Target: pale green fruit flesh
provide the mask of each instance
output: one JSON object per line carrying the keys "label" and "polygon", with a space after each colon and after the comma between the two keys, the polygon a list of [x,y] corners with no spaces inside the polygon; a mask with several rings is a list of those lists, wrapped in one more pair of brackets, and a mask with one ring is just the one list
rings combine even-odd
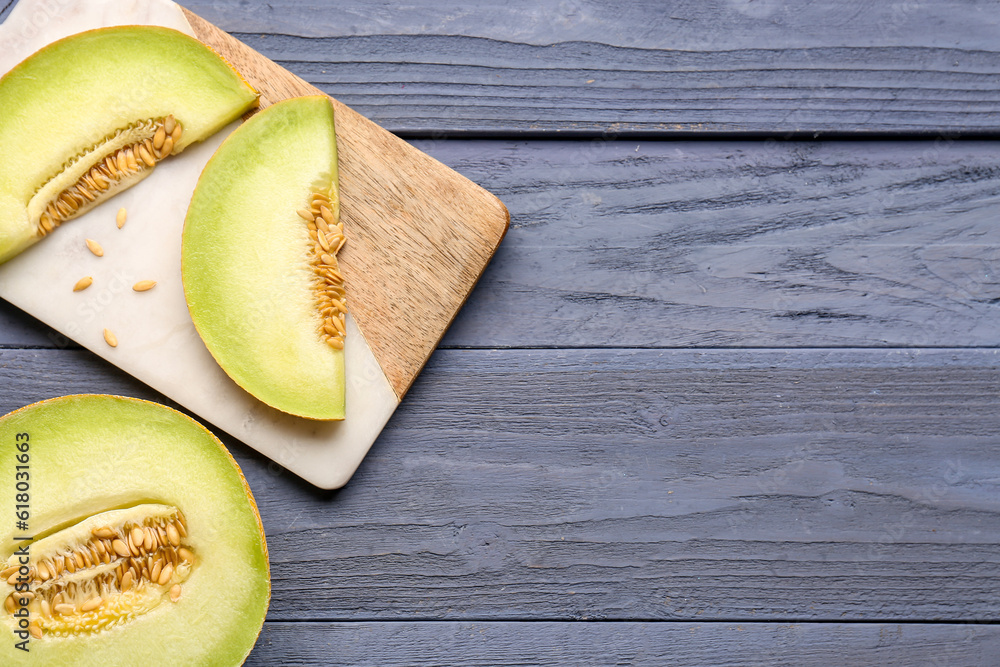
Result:
{"label": "pale green fruit flesh", "polygon": [[[0,665],[98,665],[131,664],[240,665],[250,651],[263,624],[270,592],[267,550],[257,508],[239,468],[220,442],[199,424],[174,410],[149,402],[113,396],[79,395],[36,403],[0,418],[0,465],[7,479],[0,484],[0,503],[11,519],[0,523],[0,568],[17,563],[18,536],[34,536],[27,549],[32,567],[94,537],[95,529],[169,520],[182,515],[187,529],[181,543],[194,555],[193,564],[180,566],[165,586],[146,585],[121,596],[112,588],[101,606],[87,614],[79,609],[66,617],[81,624],[68,630],[59,613],[42,620],[38,606],[45,591],[64,590],[66,598],[115,566],[101,563],[32,582],[29,590],[38,594],[30,620],[51,630],[27,640],[27,654],[16,647],[25,640],[8,608],[0,606]],[[18,505],[28,505],[28,530],[18,529],[14,519]],[[5,580],[0,583],[0,601],[5,601],[15,588]],[[180,597],[173,602],[167,592],[174,582],[180,582]]]}
{"label": "pale green fruit flesh", "polygon": [[[68,37],[39,50],[0,79],[0,208],[0,261],[5,261],[40,239],[40,217],[49,202],[115,149],[150,137],[155,122],[172,115],[184,129],[171,154],[214,133],[254,105],[257,95],[236,71],[204,44],[175,30],[144,25],[96,29]],[[87,202],[68,220],[149,174],[146,167],[101,194],[96,203]]]}
{"label": "pale green fruit flesh", "polygon": [[315,252],[306,221],[296,213],[307,206],[312,192],[324,192],[332,202],[338,201],[336,148],[333,109],[325,95],[290,99],[259,112],[227,138],[205,168],[194,193],[187,215],[182,244],[182,277],[190,313],[198,331],[212,355],[235,382],[264,403],[288,413],[314,419],[336,420],[345,417],[344,350],[333,348],[322,339],[322,320],[317,308],[314,273],[310,265]]}

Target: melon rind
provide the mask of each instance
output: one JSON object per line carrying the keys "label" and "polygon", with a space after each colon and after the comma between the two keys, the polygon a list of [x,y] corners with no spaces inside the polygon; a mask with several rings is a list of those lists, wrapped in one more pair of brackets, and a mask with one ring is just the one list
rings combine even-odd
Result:
{"label": "melon rind", "polygon": [[314,275],[309,265],[313,250],[306,223],[296,212],[308,206],[311,193],[320,189],[337,198],[337,155],[332,104],[326,96],[306,96],[283,101],[256,114],[228,137],[207,164],[199,180],[187,214],[182,242],[182,277],[189,310],[196,327],[211,354],[234,381],[265,404],[296,416],[324,420],[343,420],[345,405],[344,353],[323,342],[313,286]]}
{"label": "melon rind", "polygon": [[27,58],[0,79],[0,201],[0,262],[5,261],[39,239],[25,207],[36,191],[72,157],[93,147],[118,129],[139,121],[174,115],[183,126],[183,134],[174,152],[215,133],[254,105],[258,95],[231,66],[200,41],[173,29],[149,26],[121,26],[91,30],[56,41]]}
{"label": "melon rind", "polygon": [[[30,405],[0,418],[0,468],[5,479],[0,483],[0,506],[10,519],[0,522],[0,554],[5,559],[15,548],[15,536],[26,534],[14,525],[16,482],[17,433],[29,434],[28,463],[30,504],[29,534],[40,538],[101,511],[152,502],[175,506],[183,512],[188,524],[188,542],[198,559],[177,603],[168,600],[131,622],[94,634],[67,638],[49,637],[29,641],[29,654],[14,648],[19,640],[6,623],[0,623],[0,665],[73,665],[156,664],[220,666],[241,664],[252,648],[264,621],[270,593],[267,549],[257,507],[240,469],[219,440],[194,420],[168,407],[137,399],[100,395],[73,395]],[[5,581],[3,596],[11,591]]]}

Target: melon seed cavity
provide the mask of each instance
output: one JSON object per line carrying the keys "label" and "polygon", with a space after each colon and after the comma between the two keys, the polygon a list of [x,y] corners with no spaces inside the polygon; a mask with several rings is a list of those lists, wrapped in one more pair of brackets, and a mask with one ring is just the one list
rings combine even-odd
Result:
{"label": "melon seed cavity", "polygon": [[[42,238],[63,223],[80,215],[107,198],[144,178],[158,163],[172,153],[183,133],[182,126],[171,115],[165,118],[140,121],[121,129],[70,160],[61,172],[52,176],[39,190],[29,204],[29,214],[36,223],[36,234]],[[120,209],[116,221],[120,229],[125,223],[125,209]]]}
{"label": "melon seed cavity", "polygon": [[308,207],[297,212],[307,223],[310,236],[314,244],[310,265],[314,273],[313,287],[317,309],[321,318],[320,336],[327,344],[336,349],[343,349],[346,332],[345,320],[347,311],[344,279],[338,268],[335,257],[346,241],[342,223],[337,220],[333,213],[335,206],[326,194],[318,192],[312,194]]}
{"label": "melon seed cavity", "polygon": [[[26,575],[20,571],[15,554],[1,566],[0,587],[5,586],[3,620],[13,627],[18,623],[23,602],[28,608],[29,632],[37,639],[48,637],[69,637],[95,633],[126,624],[167,600],[175,604],[181,599],[183,582],[187,580],[196,562],[193,550],[186,544],[187,528],[184,517],[176,507],[146,503],[129,509],[103,512],[35,542],[30,549],[31,561]],[[26,579],[28,592],[11,591],[13,585]]]}

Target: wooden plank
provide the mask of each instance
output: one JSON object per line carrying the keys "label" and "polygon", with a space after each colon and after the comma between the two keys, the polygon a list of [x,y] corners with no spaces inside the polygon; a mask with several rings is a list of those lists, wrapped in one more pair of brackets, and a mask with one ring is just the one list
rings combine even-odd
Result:
{"label": "wooden plank", "polygon": [[[334,100],[338,141],[341,211],[348,243],[338,257],[345,279],[352,315],[399,399],[404,395],[465,300],[507,230],[509,215],[501,202],[490,193]],[[186,16],[196,36],[226,58],[260,94],[261,108],[290,97],[321,93],[317,90],[185,9]]]}
{"label": "wooden plank", "polygon": [[587,0],[495,3],[448,2],[396,4],[355,0],[334,5],[318,0],[282,0],[266,3],[188,0],[186,5],[308,81],[394,132],[420,135],[461,132],[494,133],[580,132],[588,134],[746,132],[769,134],[827,132],[997,132],[1000,106],[1000,65],[995,8],[988,2],[882,3],[786,3],[776,2],[594,3]]}
{"label": "wooden plank", "polygon": [[[258,500],[269,542],[273,585],[270,620],[565,619],[792,620],[971,620],[996,618],[1000,596],[999,350],[728,350],[438,350],[347,488],[332,493],[313,489],[258,455],[229,441]],[[126,377],[77,350],[0,350],[5,382],[0,404],[3,411],[54,393],[96,390],[132,393]]]}
{"label": "wooden plank", "polygon": [[997,142],[939,140],[923,142],[594,142],[421,141],[414,143],[497,193],[514,211],[510,234],[442,344],[446,346],[610,346],[614,347],[759,346],[994,346],[1000,344],[1000,170],[996,167]]}
{"label": "wooden plank", "polygon": [[[539,142],[427,140],[414,144],[502,196],[514,212],[512,229],[445,338],[444,347],[916,346],[1000,346],[1000,201],[1000,170],[996,166],[997,143],[982,141],[872,142]],[[0,345],[54,345],[43,330],[30,329],[21,319],[12,327],[10,305],[0,305]]]}
{"label": "wooden plank", "polygon": [[246,665],[381,665],[385,664],[477,666],[652,665],[803,665],[866,664],[905,667],[916,665],[991,665],[1000,653],[1000,628],[994,625],[898,624],[653,623],[451,622],[267,623]]}

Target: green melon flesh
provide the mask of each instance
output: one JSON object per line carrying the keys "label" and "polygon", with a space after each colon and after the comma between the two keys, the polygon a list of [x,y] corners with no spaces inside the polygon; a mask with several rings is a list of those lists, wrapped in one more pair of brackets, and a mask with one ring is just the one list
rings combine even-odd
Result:
{"label": "green melon flesh", "polygon": [[[28,206],[38,189],[64,171],[68,161],[84,155],[115,132],[134,123],[173,115],[184,129],[174,153],[213,134],[254,105],[257,96],[236,71],[204,44],[178,31],[159,27],[127,26],[92,30],[57,41],[29,57],[0,79],[0,261],[5,261],[38,240],[38,201],[29,215]],[[99,159],[94,155],[80,159]]]}
{"label": "green melon flesh", "polygon": [[[176,508],[186,517],[188,535],[185,540],[197,557],[176,603],[167,598],[146,612],[106,629],[63,637],[52,635],[29,639],[26,654],[15,646],[24,640],[15,634],[14,617],[0,606],[0,665],[114,665],[119,664],[240,665],[253,647],[265,617],[270,592],[267,550],[256,506],[237,464],[214,436],[190,418],[163,406],[141,400],[110,396],[80,395],[49,400],[20,409],[0,419],[0,463],[6,479],[0,485],[0,505],[10,518],[0,523],[0,562],[5,562],[22,543],[14,539],[25,534],[36,538],[27,551],[43,553],[45,544],[58,543],[75,532],[91,533],[87,518],[102,512],[96,522],[124,512],[158,512],[165,506]],[[30,514],[28,530],[17,529],[14,519],[15,506],[26,498],[16,498],[17,465],[28,473],[26,491]],[[6,599],[13,588],[6,581],[0,582],[0,602]],[[28,452],[18,452],[16,444],[28,442]]]}
{"label": "green melon flesh", "polygon": [[332,105],[324,95],[289,99],[258,113],[227,138],[205,168],[194,193],[186,219],[182,243],[182,277],[190,313],[198,331],[212,355],[235,382],[264,403],[291,414],[314,419],[335,420],[345,417],[344,351],[331,348],[318,335],[321,324],[312,287],[313,274],[309,266],[312,244],[306,224],[296,211],[306,207],[311,192],[322,190],[337,199],[337,156]]}

